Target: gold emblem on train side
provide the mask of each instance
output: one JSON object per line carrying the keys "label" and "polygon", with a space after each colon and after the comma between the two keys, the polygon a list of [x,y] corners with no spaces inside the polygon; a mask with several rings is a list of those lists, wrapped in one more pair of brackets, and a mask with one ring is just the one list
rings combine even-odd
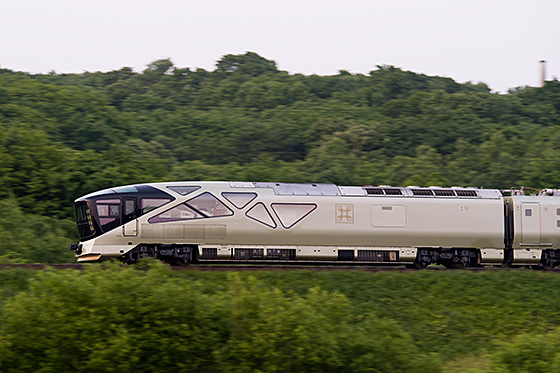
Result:
{"label": "gold emblem on train side", "polygon": [[354,222],[354,205],[352,204],[336,204],[335,209],[335,221],[336,223],[347,224],[353,224]]}

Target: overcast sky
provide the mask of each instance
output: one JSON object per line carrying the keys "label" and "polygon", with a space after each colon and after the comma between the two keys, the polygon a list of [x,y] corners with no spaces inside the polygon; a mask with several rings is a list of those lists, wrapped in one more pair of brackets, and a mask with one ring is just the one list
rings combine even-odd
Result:
{"label": "overcast sky", "polygon": [[35,73],[74,73],[116,70],[126,65],[140,72],[152,61],[169,57],[176,66],[214,70],[216,62],[225,54],[240,54],[251,51],[276,62],[279,69],[294,73],[328,75],[337,74],[339,70],[367,74],[378,65],[392,65],[415,72],[450,77],[459,82],[484,82],[494,91],[501,91],[520,86],[537,86],[539,82],[539,59],[547,60],[547,80],[560,75],[560,0],[383,0],[308,1],[304,0],[202,0],[196,1],[92,0],[3,0],[0,9],[0,67]]}

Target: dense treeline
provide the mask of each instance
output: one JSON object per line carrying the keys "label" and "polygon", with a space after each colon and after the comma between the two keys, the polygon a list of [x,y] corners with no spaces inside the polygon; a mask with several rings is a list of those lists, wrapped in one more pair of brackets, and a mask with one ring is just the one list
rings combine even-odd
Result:
{"label": "dense treeline", "polygon": [[[236,180],[302,182],[332,182],[341,184],[453,185],[507,188],[512,186],[555,187],[560,186],[560,133],[560,81],[550,81],[542,88],[520,88],[503,95],[490,93],[485,84],[459,84],[448,78],[424,76],[389,66],[379,66],[368,75],[353,74],[343,71],[334,76],[307,76],[279,71],[275,62],[250,52],[243,55],[225,55],[213,71],[175,67],[169,59],[155,61],[139,74],[128,68],[102,73],[32,75],[0,68],[0,200],[14,209],[0,223],[0,235],[11,235],[15,226],[31,232],[15,231],[15,236],[29,237],[16,248],[0,240],[0,260],[55,260],[53,256],[34,257],[24,245],[41,237],[40,231],[57,226],[70,241],[75,233],[70,227],[73,199],[89,192],[116,185],[167,180]],[[17,225],[22,215],[34,221],[33,227]],[[45,243],[47,251],[55,247]]]}
{"label": "dense treeline", "polygon": [[560,369],[560,338],[557,315],[560,305],[557,274],[520,271],[449,272],[423,271],[414,273],[314,271],[231,273],[168,270],[163,264],[147,262],[149,270],[123,269],[113,263],[104,269],[94,264],[83,271],[42,271],[0,270],[0,370],[4,372],[74,372],[111,371],[128,372],[181,371],[292,372],[435,372],[439,371],[518,372],[551,372]]}

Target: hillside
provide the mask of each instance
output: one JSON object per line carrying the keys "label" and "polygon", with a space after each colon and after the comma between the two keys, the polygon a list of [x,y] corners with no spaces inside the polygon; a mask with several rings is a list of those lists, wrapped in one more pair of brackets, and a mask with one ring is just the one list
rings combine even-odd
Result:
{"label": "hillside", "polygon": [[275,62],[249,52],[243,55],[225,55],[212,71],[175,67],[170,60],[153,61],[141,74],[128,68],[102,73],[33,75],[0,68],[0,261],[45,262],[73,260],[62,244],[76,240],[72,219],[72,203],[75,198],[93,191],[117,185],[168,180],[229,180],[307,182],[331,182],[344,185],[361,184],[468,186],[506,188],[523,185],[538,188],[560,186],[560,136],[557,130],[560,123],[560,81],[550,81],[542,88],[517,88],[504,95],[492,94],[484,84],[459,84],[448,78],[426,76],[388,66],[379,66],[368,75],[354,75],[344,71],[334,76],[307,76],[279,71]]}

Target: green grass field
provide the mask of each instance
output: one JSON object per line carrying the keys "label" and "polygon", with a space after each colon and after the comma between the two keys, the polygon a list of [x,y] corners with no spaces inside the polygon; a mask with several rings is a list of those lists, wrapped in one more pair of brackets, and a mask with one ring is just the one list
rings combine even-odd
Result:
{"label": "green grass field", "polygon": [[445,371],[456,372],[479,371],[552,371],[560,369],[560,274],[520,270],[382,272],[348,271],[268,271],[234,272],[172,271],[158,263],[146,263],[150,270],[142,271],[110,264],[103,271],[98,264],[84,270],[0,270],[0,371],[102,371],[110,368],[122,371],[216,371]]}

